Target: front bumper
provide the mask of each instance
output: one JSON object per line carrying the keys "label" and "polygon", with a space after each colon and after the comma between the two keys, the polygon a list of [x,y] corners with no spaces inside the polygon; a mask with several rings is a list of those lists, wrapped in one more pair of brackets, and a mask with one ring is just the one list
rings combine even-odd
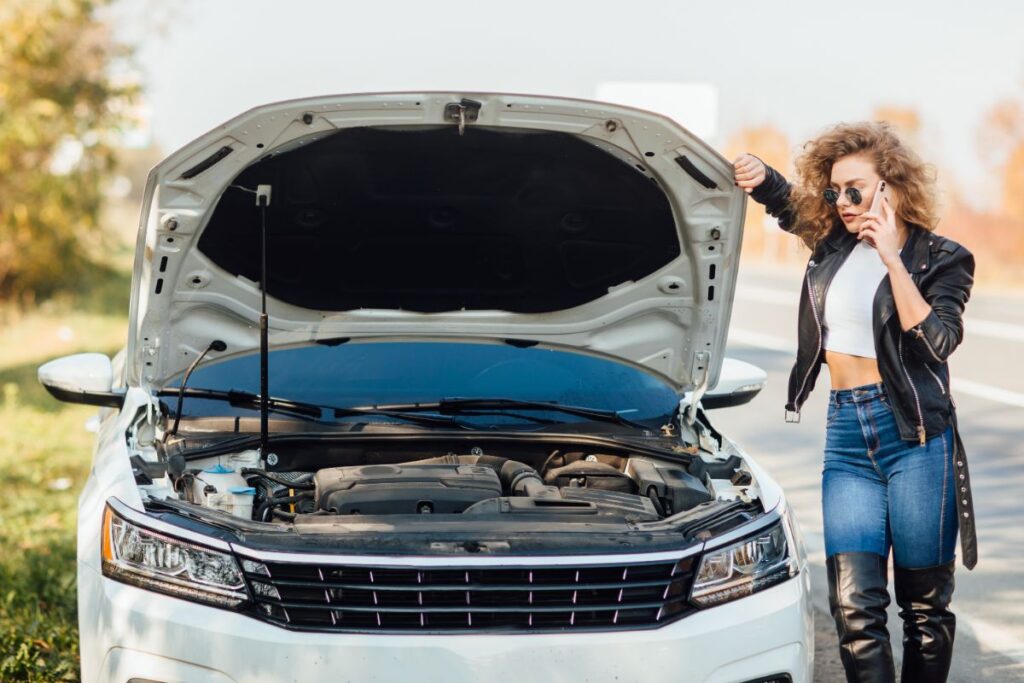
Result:
{"label": "front bumper", "polygon": [[526,680],[647,681],[680,681],[708,683],[736,683],[787,672],[795,683],[812,681],[813,638],[809,580],[806,569],[784,583],[742,599],[694,614],[660,628],[641,631],[506,635],[470,634],[456,636],[297,633],[233,612],[199,605],[110,580],[80,565],[79,582],[82,609],[92,616],[81,634],[83,681],[128,681],[133,678],[165,682],[210,683],[292,681],[417,681],[521,683]]}

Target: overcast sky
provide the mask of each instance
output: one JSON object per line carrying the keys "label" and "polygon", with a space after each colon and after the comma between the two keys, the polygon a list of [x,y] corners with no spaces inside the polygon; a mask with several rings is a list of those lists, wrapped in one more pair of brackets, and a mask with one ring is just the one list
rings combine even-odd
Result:
{"label": "overcast sky", "polygon": [[600,83],[636,81],[709,84],[718,90],[717,132],[708,140],[721,150],[731,132],[745,125],[775,124],[790,136],[793,148],[832,122],[867,118],[877,105],[915,107],[924,122],[922,154],[956,173],[966,189],[983,199],[992,192],[981,172],[975,141],[982,115],[994,102],[1013,97],[1024,100],[1024,2],[1010,0],[874,2],[629,0],[625,2],[544,0],[477,2],[262,0],[194,0],[176,5],[162,36],[154,35],[148,21],[139,21],[139,8],[156,8],[158,3],[125,1],[135,19],[126,34],[145,41],[140,55],[155,140],[168,152],[247,108],[270,101],[328,93],[395,90],[484,90],[594,97]]}

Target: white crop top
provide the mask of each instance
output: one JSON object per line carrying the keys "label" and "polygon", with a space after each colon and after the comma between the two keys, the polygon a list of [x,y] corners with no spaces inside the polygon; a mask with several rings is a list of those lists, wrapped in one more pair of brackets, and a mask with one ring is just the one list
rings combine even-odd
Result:
{"label": "white crop top", "polygon": [[887,268],[882,262],[875,248],[862,241],[857,244],[835,275],[826,294],[823,332],[825,349],[852,355],[870,358],[876,358],[874,343],[872,316],[873,299],[880,283],[887,273]]}

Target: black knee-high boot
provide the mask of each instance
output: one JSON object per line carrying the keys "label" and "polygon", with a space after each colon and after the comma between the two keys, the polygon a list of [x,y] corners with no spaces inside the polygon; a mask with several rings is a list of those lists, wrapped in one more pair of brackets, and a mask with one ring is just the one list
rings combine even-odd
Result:
{"label": "black knee-high boot", "polygon": [[896,600],[901,608],[900,615],[903,621],[903,660],[901,680],[907,683],[944,683],[947,679],[951,660],[955,630],[955,616],[948,610],[954,587],[954,561],[946,564],[916,569],[895,568],[894,577]]}
{"label": "black knee-high boot", "polygon": [[887,559],[869,551],[834,554],[826,560],[829,588],[829,603],[839,636],[840,654],[848,682],[869,683],[893,683],[896,678],[886,622],[886,609],[890,601],[887,585]]}

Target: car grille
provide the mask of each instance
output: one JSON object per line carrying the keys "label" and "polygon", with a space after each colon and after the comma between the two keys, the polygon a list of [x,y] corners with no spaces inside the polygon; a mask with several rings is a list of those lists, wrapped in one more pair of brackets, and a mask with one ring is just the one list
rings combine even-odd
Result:
{"label": "car grille", "polygon": [[346,632],[516,632],[618,630],[656,627],[680,618],[696,609],[687,602],[693,577],[693,557],[661,562],[602,565],[510,567],[427,568],[243,561],[243,568],[254,601],[254,616],[291,629]]}

